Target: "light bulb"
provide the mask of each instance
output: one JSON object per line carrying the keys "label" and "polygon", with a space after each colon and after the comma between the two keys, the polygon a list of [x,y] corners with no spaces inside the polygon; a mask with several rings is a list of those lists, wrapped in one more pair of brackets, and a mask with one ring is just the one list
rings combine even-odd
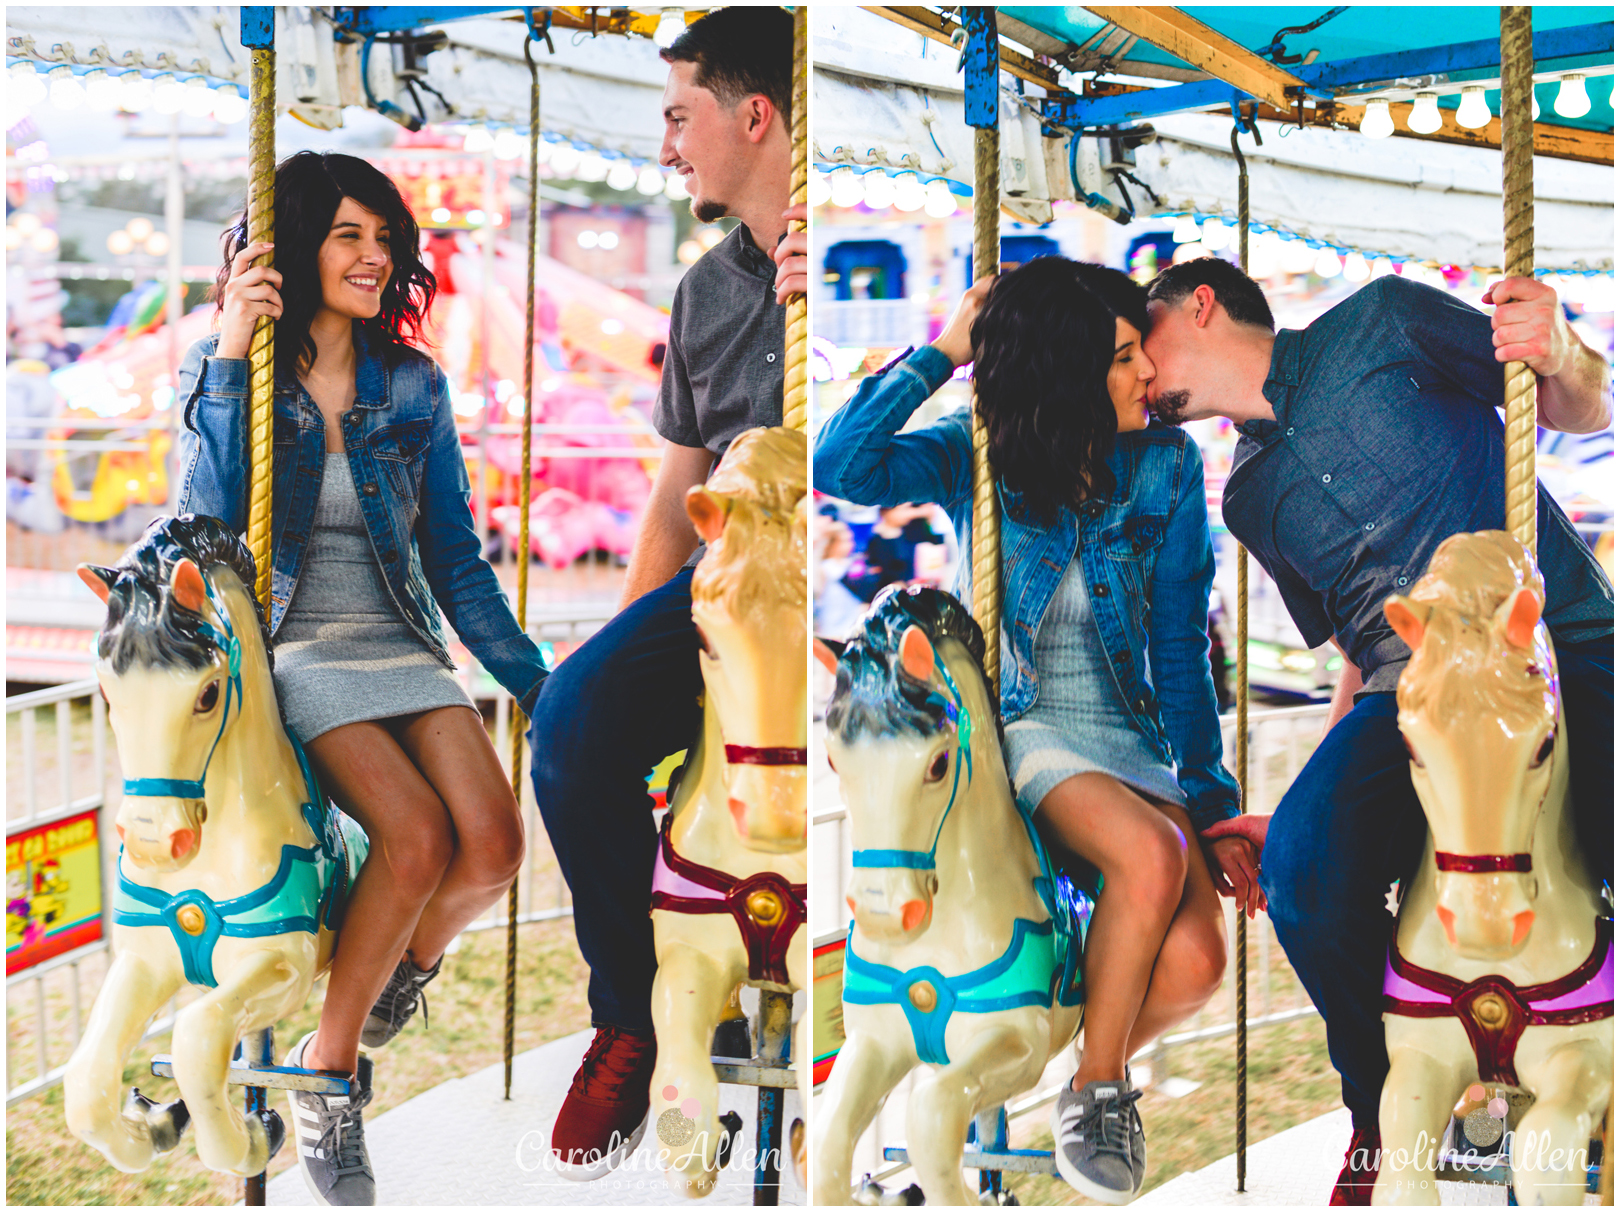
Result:
{"label": "light bulb", "polygon": [[1357,283],[1367,280],[1370,276],[1371,271],[1364,257],[1358,252],[1352,251],[1346,256],[1343,267],[1343,275],[1349,282]]}
{"label": "light bulb", "polygon": [[598,240],[598,248],[611,251],[619,245],[621,239],[615,230],[607,230],[600,233]]}
{"label": "light bulb", "polygon": [[1285,272],[1292,274],[1302,274],[1310,271],[1316,260],[1316,252],[1305,240],[1298,238],[1284,242],[1279,260]]}
{"label": "light bulb", "polygon": [[1395,267],[1390,257],[1379,257],[1370,266],[1370,276],[1374,279],[1380,278],[1395,273]]}
{"label": "light bulb", "polygon": [[144,242],[144,249],[150,255],[156,257],[164,256],[168,253],[170,245],[169,238],[165,232],[155,231]]}
{"label": "light bulb", "polygon": [[26,109],[38,104],[46,99],[48,90],[45,80],[30,62],[24,61],[13,64],[8,72],[10,98],[15,106]]}
{"label": "light bulb", "polygon": [[450,222],[452,215],[449,209],[441,206],[433,209],[429,214],[433,222],[441,224],[445,224]]}
{"label": "light bulb", "polygon": [[608,174],[609,168],[607,160],[597,152],[591,150],[582,157],[575,171],[576,178],[589,183],[604,182]]}
{"label": "light bulb", "polygon": [[1176,217],[1172,233],[1172,239],[1178,244],[1190,243],[1199,240],[1201,235],[1199,223],[1194,214],[1187,214]]}
{"label": "light bulb", "polygon": [[920,209],[926,204],[927,198],[926,188],[915,172],[904,172],[893,178],[895,195],[892,204],[898,210],[909,213]]}
{"label": "light bulb", "polygon": [[236,85],[222,84],[215,89],[214,114],[216,120],[225,125],[232,125],[245,119],[249,112],[249,105]]}
{"label": "light bulb", "polygon": [[493,149],[495,141],[493,136],[484,124],[474,124],[467,128],[464,138],[463,151],[469,154],[480,154]]}
{"label": "light bulb", "polygon": [[492,151],[496,158],[503,161],[516,159],[522,156],[527,148],[527,140],[511,128],[504,128],[494,136]]}
{"label": "light bulb", "polygon": [[109,251],[117,256],[127,255],[133,250],[134,241],[129,232],[122,229],[113,232],[107,237],[106,244]]}
{"label": "light bulb", "polygon": [[947,180],[943,178],[936,178],[928,183],[926,188],[927,200],[925,204],[925,214],[934,218],[946,218],[954,216],[957,211],[957,202]]}
{"label": "light bulb", "polygon": [[146,240],[154,231],[154,225],[149,218],[138,216],[128,222],[125,229],[133,239],[138,242]]}
{"label": "light bulb", "polygon": [[120,95],[119,102],[122,109],[132,113],[140,113],[152,108],[154,92],[152,81],[142,76],[139,71],[129,71],[119,77]]}
{"label": "light bulb", "polygon": [[41,228],[29,238],[29,243],[36,251],[47,253],[55,251],[59,245],[58,233],[52,228]]}
{"label": "light bulb", "polygon": [[895,191],[892,180],[880,169],[867,172],[862,178],[864,201],[867,207],[874,210],[885,210],[893,203]]}
{"label": "light bulb", "polygon": [[1426,134],[1437,132],[1441,127],[1442,121],[1437,104],[1437,94],[1430,92],[1419,92],[1414,101],[1413,108],[1408,117],[1408,128],[1415,133]]}
{"label": "light bulb", "polygon": [[638,174],[634,166],[627,160],[618,160],[613,162],[609,168],[606,178],[606,185],[618,191],[628,191],[636,187],[638,179]]}
{"label": "light bulb", "polygon": [[676,202],[690,197],[684,178],[679,172],[671,173],[667,180],[664,191],[666,197]]}
{"label": "light bulb", "polygon": [[30,212],[20,212],[16,216],[12,223],[23,238],[27,238],[42,228],[42,222],[37,214]]}
{"label": "light bulb", "polygon": [[1253,233],[1250,241],[1249,256],[1249,273],[1252,278],[1262,280],[1270,277],[1277,272],[1282,250],[1282,241],[1275,231]]}
{"label": "light bulb", "polygon": [[1328,279],[1339,275],[1344,267],[1335,251],[1329,247],[1323,247],[1317,254],[1311,268],[1314,273],[1321,278]]}
{"label": "light bulb", "polygon": [[559,144],[551,154],[550,165],[555,175],[564,178],[572,177],[583,157],[581,152],[570,144]]}
{"label": "light bulb", "polygon": [[1554,111],[1562,117],[1573,119],[1583,117],[1589,113],[1591,106],[1585,87],[1585,76],[1582,72],[1564,74],[1560,76],[1560,87],[1554,103]]}
{"label": "light bulb", "polygon": [[1487,125],[1492,116],[1485,98],[1485,90],[1483,86],[1469,86],[1464,88],[1456,115],[1458,125],[1468,129],[1478,129]]}
{"label": "light bulb", "polygon": [[1395,129],[1390,113],[1388,100],[1379,99],[1367,102],[1359,130],[1364,136],[1375,139],[1381,139],[1391,136]]}
{"label": "light bulb", "polygon": [[50,82],[49,92],[50,102],[54,107],[65,110],[77,109],[83,105],[85,100],[85,92],[83,87],[75,77],[71,66],[65,64],[54,68],[47,74]]}
{"label": "light bulb", "polygon": [[829,175],[830,201],[838,207],[849,208],[858,205],[864,198],[864,189],[857,174],[852,167],[844,166],[836,169]]}
{"label": "light bulb", "polygon": [[664,8],[652,39],[659,48],[667,48],[673,44],[687,28],[684,16],[679,9]]}
{"label": "light bulb", "polygon": [[1202,243],[1212,252],[1217,252],[1227,247],[1231,241],[1233,232],[1224,225],[1219,217],[1213,216],[1204,221],[1202,228]]}
{"label": "light bulb", "polygon": [[599,244],[599,236],[597,232],[589,229],[579,231],[576,237],[576,242],[581,249],[589,250],[596,249]]}
{"label": "light bulb", "polygon": [[182,111],[189,116],[200,118],[212,117],[214,110],[216,97],[203,77],[194,77],[187,82]]}
{"label": "light bulb", "polygon": [[807,182],[807,200],[810,208],[817,208],[826,204],[831,199],[831,189],[828,183],[827,173],[812,171]]}
{"label": "light bulb", "polygon": [[85,90],[86,104],[90,109],[105,112],[117,109],[120,93],[120,89],[116,78],[109,75],[105,69],[95,68],[86,73],[80,81]]}
{"label": "light bulb", "polygon": [[636,185],[637,192],[648,197],[661,193],[665,186],[664,176],[655,165],[647,165],[641,171],[637,178]]}
{"label": "light bulb", "polygon": [[185,98],[185,86],[177,77],[170,73],[163,73],[153,78],[153,96],[152,107],[157,113],[168,114],[177,113],[182,108]]}
{"label": "light bulb", "polygon": [[4,230],[5,248],[9,251],[20,249],[24,241],[22,233],[14,226],[7,225]]}

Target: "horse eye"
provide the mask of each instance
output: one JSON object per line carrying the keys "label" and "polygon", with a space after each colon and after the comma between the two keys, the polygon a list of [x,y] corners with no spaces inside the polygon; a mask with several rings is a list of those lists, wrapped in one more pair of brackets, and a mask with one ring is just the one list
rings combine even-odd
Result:
{"label": "horse eye", "polygon": [[219,698],[219,682],[216,678],[202,692],[198,699],[195,710],[196,714],[205,714],[211,711],[217,703]]}
{"label": "horse eye", "polygon": [[1556,728],[1546,735],[1530,765],[1531,770],[1541,767],[1551,755],[1556,743]]}
{"label": "horse eye", "polygon": [[1403,732],[1403,741],[1409,754],[1412,763],[1420,768],[1424,768],[1424,763],[1409,738],[1408,739]]}
{"label": "horse eye", "polygon": [[934,758],[930,764],[924,780],[929,783],[936,783],[942,781],[948,768],[949,761],[947,751],[941,751]]}

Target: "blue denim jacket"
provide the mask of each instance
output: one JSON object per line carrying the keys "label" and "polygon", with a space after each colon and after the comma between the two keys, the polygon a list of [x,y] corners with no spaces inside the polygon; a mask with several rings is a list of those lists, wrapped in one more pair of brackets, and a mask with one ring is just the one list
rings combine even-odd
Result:
{"label": "blue denim jacket", "polygon": [[[1034,706],[1039,690],[1034,661],[1035,635],[1068,565],[1077,555],[1093,594],[1093,612],[1117,685],[1138,729],[1157,744],[1167,764],[1173,761],[1194,823],[1199,829],[1238,813],[1236,780],[1221,766],[1222,747],[1217,704],[1208,662],[1207,606],[1214,572],[1200,452],[1183,431],[1155,423],[1144,431],[1118,435],[1109,464],[1118,484],[1112,497],[1075,511],[1064,507],[1050,527],[1029,517],[1022,495],[1000,484],[1003,590],[1001,684],[1002,716],[1009,723]],[[813,476],[817,490],[858,504],[887,506],[913,502],[938,502],[950,512],[963,548],[958,593],[970,591],[973,465],[970,412],[959,408],[917,432],[898,432],[913,412],[947,380],[952,369],[949,359],[931,346],[917,350],[860,386],[853,398],[824,425],[815,442]]]}
{"label": "blue denim jacket", "polygon": [[[426,356],[413,350],[391,369],[356,324],[356,400],[343,419],[344,443],[372,546],[396,606],[411,629],[446,666],[453,666],[440,618],[441,608],[463,643],[529,713],[546,673],[538,647],[520,628],[492,568],[485,560],[470,508],[470,490],[444,373]],[[248,516],[247,418],[249,391],[249,361],[214,357],[217,334],[193,344],[180,366],[178,404],[182,409],[180,510],[216,516],[238,534],[246,531]],[[273,637],[293,596],[311,536],[325,461],[326,423],[316,403],[299,384],[276,383],[273,438],[271,624]]]}

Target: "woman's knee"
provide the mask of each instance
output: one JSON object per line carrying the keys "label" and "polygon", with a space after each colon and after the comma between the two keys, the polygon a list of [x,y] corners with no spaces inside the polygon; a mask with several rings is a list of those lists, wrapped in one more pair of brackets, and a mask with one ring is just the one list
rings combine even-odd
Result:
{"label": "woman's knee", "polygon": [[1160,962],[1174,979],[1189,1003],[1200,1006],[1208,1002],[1220,988],[1224,980],[1227,962],[1227,946],[1223,931],[1217,923],[1185,914],[1174,923],[1161,954]]}
{"label": "woman's knee", "polygon": [[521,871],[526,853],[525,832],[515,804],[511,804],[508,813],[493,814],[476,838],[464,838],[461,842],[464,860],[468,865],[470,877],[479,884],[494,888],[503,888],[509,885]]}
{"label": "woman's knee", "polygon": [[1111,883],[1126,894],[1126,898],[1141,909],[1159,912],[1172,911],[1182,898],[1188,871],[1188,840],[1176,823],[1154,811],[1134,823],[1115,851],[1115,858],[1101,866],[1106,886]]}
{"label": "woman's knee", "polygon": [[431,804],[423,804],[414,812],[404,815],[408,822],[378,838],[372,838],[367,864],[379,862],[386,868],[398,887],[421,895],[424,900],[437,888],[455,855],[455,837],[448,814],[442,803],[435,798]]}

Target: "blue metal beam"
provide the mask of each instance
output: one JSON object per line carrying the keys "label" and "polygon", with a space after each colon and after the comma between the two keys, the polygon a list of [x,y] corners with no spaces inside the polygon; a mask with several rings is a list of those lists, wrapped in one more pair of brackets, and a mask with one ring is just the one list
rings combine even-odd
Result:
{"label": "blue metal beam", "polygon": [[401,32],[457,19],[499,13],[520,13],[522,9],[516,6],[477,6],[440,5],[436,6],[350,6],[336,9],[336,21],[361,35]]}
{"label": "blue metal beam", "polygon": [[242,6],[240,10],[241,32],[241,44],[248,49],[274,49],[274,6]]}
{"label": "blue metal beam", "polygon": [[978,128],[997,128],[999,121],[999,47],[995,10],[991,7],[974,6],[962,9],[962,19],[967,35],[962,58],[965,91],[964,118],[968,125]]}
{"label": "blue metal beam", "polygon": [[1227,105],[1235,98],[1244,99],[1250,95],[1221,80],[1210,80],[1097,98],[1047,99],[1041,102],[1045,121],[1064,128],[1111,126],[1167,114],[1192,111]]}

